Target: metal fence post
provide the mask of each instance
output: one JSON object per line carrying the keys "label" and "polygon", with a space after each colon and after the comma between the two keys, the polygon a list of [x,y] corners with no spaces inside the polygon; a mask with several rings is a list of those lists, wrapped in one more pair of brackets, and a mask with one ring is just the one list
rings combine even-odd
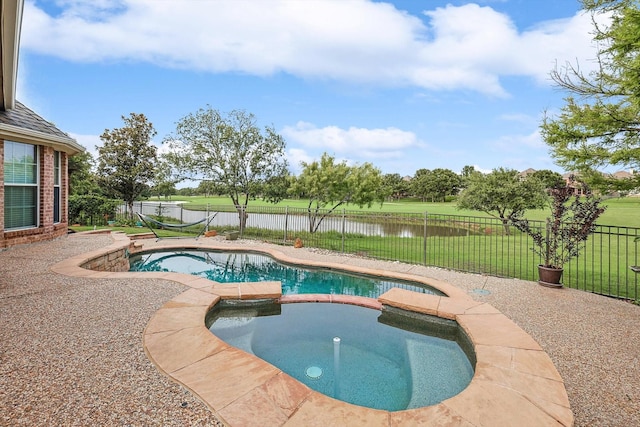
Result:
{"label": "metal fence post", "polygon": [[[207,203],[206,208],[206,214],[205,218],[209,218],[209,203]],[[209,221],[207,221],[206,224],[205,231],[208,232],[209,230]]]}
{"label": "metal fence post", "polygon": [[346,210],[347,209],[343,208],[342,221],[342,253],[346,252],[345,251],[345,228],[346,214]]}
{"label": "metal fence post", "polygon": [[241,239],[243,236],[244,228],[246,227],[247,223],[247,219],[246,206],[242,205],[240,207],[241,214],[239,226],[240,234]]}
{"label": "metal fence post", "polygon": [[283,243],[286,243],[287,239],[288,225],[288,206],[286,206],[285,209],[285,222],[284,226]]}
{"label": "metal fence post", "polygon": [[423,265],[427,265],[427,247],[428,227],[428,212],[425,211],[424,220],[423,244]]}

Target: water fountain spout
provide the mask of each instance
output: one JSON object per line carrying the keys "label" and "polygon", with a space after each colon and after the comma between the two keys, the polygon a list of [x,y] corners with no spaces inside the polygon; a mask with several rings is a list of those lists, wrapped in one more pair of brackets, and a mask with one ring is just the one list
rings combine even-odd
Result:
{"label": "water fountain spout", "polygon": [[334,398],[339,399],[339,379],[340,357],[340,346],[341,340],[338,336],[333,338],[334,348]]}

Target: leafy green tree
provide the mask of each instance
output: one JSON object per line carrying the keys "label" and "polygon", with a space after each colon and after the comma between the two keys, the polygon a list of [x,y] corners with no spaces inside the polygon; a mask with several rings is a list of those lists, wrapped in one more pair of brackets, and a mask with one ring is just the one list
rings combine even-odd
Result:
{"label": "leafy green tree", "polygon": [[159,198],[163,196],[166,200],[172,195],[177,194],[176,185],[179,181],[172,178],[173,176],[170,163],[160,160],[155,169],[155,173],[152,182],[152,186],[150,190],[151,194]]}
{"label": "leafy green tree", "polygon": [[[234,110],[224,115],[209,106],[184,117],[177,123],[175,132],[163,140],[171,147],[167,157],[182,178],[210,180],[220,187],[221,193],[230,196],[238,212],[241,231],[246,227],[246,207],[250,199],[264,192],[264,184],[276,178],[288,175],[287,162],[285,158],[285,140],[271,127],[265,127],[263,131],[257,126],[255,116],[242,110]],[[270,192],[267,200],[274,202],[280,201],[284,194]]]}
{"label": "leafy green tree", "polygon": [[460,175],[460,188],[461,190],[467,187],[469,182],[470,178],[473,174],[480,173],[479,171],[476,171],[474,166],[470,165],[467,165],[462,168]]}
{"label": "leafy green tree", "polygon": [[457,202],[457,208],[481,211],[501,220],[506,234],[509,234],[509,224],[512,219],[520,218],[526,209],[539,209],[545,207],[548,202],[548,197],[545,192],[544,186],[540,180],[528,178],[522,179],[517,170],[498,168],[487,174],[474,174],[470,176],[469,185],[460,195]]}
{"label": "leafy green tree", "polygon": [[197,193],[206,197],[217,195],[221,194],[223,192],[222,188],[212,181],[208,180],[201,181],[196,189]]}
{"label": "leafy green tree", "polygon": [[259,193],[262,198],[266,200],[280,200],[286,196],[293,181],[293,177],[289,175],[287,170],[285,174],[277,176],[272,177],[267,180],[263,183],[262,188]]}
{"label": "leafy green tree", "polygon": [[68,167],[69,179],[69,195],[98,194],[100,191],[95,174],[93,172],[93,157],[87,150],[69,157]]}
{"label": "leafy green tree", "polygon": [[411,193],[414,197],[418,197],[423,201],[425,201],[429,193],[429,179],[432,172],[428,169],[423,168],[417,170],[414,175],[409,184]]}
{"label": "leafy green tree", "polygon": [[430,176],[431,180],[429,185],[431,201],[445,201],[446,196],[456,195],[460,189],[461,185],[461,178],[454,172],[448,169],[437,168],[432,171]]}
{"label": "leafy green tree", "polygon": [[[610,165],[633,168],[640,168],[640,12],[637,0],[582,0],[583,8],[593,16],[595,40],[599,48],[597,58],[598,69],[586,74],[580,69],[579,64],[566,64],[553,70],[550,75],[558,86],[569,93],[565,100],[565,104],[558,115],[546,115],[541,126],[541,133],[557,162],[567,170],[578,171],[582,179],[604,190],[637,188],[640,184],[640,174],[625,180],[607,179],[597,170]],[[610,25],[597,25],[597,16],[603,13],[612,14]]]}
{"label": "leafy green tree", "polygon": [[116,197],[123,199],[127,205],[130,216],[133,212],[133,202],[148,189],[151,181],[154,177],[157,158],[157,148],[151,143],[151,139],[155,136],[156,132],[151,122],[142,114],[131,113],[129,117],[121,116],[125,124],[123,127],[104,131],[100,138],[104,144],[98,148],[98,164],[97,169],[98,181],[104,190]]}
{"label": "leafy green tree", "polygon": [[531,174],[531,178],[540,180],[543,184],[545,189],[551,189],[565,187],[566,183],[562,175],[557,172],[545,169],[541,170],[537,170]]}
{"label": "leafy green tree", "polygon": [[106,224],[109,218],[114,218],[117,207],[121,204],[120,200],[109,199],[101,195],[93,194],[75,194],[69,196],[69,201],[68,205],[70,224],[78,223],[84,225],[102,225]]}
{"label": "leafy green tree", "polygon": [[177,195],[182,196],[193,196],[197,194],[198,193],[195,188],[191,187],[184,187],[180,188],[177,188],[176,193]]}
{"label": "leafy green tree", "polygon": [[384,174],[382,177],[382,185],[386,193],[390,195],[391,199],[398,200],[405,197],[409,191],[409,184],[401,175],[397,173],[391,174]]}
{"label": "leafy green tree", "polygon": [[454,172],[448,169],[438,168],[431,171],[426,169],[419,169],[411,183],[414,196],[420,197],[423,201],[430,200],[433,202],[438,201],[444,201],[447,195],[455,195],[459,191],[461,183],[460,177]]}
{"label": "leafy green tree", "polygon": [[303,171],[290,188],[291,193],[297,195],[303,195],[309,199],[308,207],[309,231],[315,233],[326,216],[342,205],[354,204],[360,207],[366,206],[370,207],[376,201],[382,203],[387,195],[382,188],[382,176],[380,170],[369,163],[349,167],[345,162],[336,163],[334,158],[325,152],[319,161],[308,163],[302,162]]}

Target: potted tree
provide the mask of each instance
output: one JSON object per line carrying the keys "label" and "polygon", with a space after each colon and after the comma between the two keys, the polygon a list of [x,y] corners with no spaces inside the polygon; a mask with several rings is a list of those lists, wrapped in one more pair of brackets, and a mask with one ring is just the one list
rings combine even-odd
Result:
{"label": "potted tree", "polygon": [[543,264],[538,265],[539,281],[541,285],[552,287],[562,287],[561,281],[564,264],[578,255],[585,245],[588,237],[594,232],[597,218],[607,209],[600,205],[601,199],[586,191],[584,196],[580,196],[575,187],[567,184],[560,187],[552,188],[548,190],[551,200],[551,214],[546,220],[546,227],[540,227],[530,224],[528,220],[520,217],[513,218],[512,223],[514,227],[530,236],[535,244],[531,249],[534,253],[541,257]]}

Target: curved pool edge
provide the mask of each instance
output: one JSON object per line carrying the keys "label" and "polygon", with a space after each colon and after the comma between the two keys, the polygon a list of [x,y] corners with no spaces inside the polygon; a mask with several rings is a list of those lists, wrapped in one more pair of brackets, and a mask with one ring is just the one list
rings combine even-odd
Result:
{"label": "curved pool edge", "polygon": [[[540,426],[573,426],[573,418],[564,384],[552,361],[532,337],[488,303],[475,301],[453,285],[421,277],[421,281],[444,291],[449,297],[420,294],[395,288],[378,297],[378,303],[418,312],[456,320],[472,340],[477,360],[475,374],[469,386],[459,394],[434,406],[394,412],[376,410],[353,405],[333,399],[312,390],[263,360],[228,345],[213,335],[204,324],[206,312],[221,299],[280,298],[280,283],[223,285],[190,275],[174,273],[147,273],[92,271],[81,267],[97,257],[131,247],[132,243],[123,233],[112,233],[114,243],[100,250],[67,259],[53,266],[51,271],[72,276],[104,278],[151,278],[171,280],[185,285],[188,289],[165,304],[152,316],[143,333],[143,348],[150,360],[161,372],[188,389],[229,425],[281,425],[390,426],[413,425],[493,426],[501,425]],[[201,241],[181,242],[161,241],[149,246],[155,249],[197,248],[262,252],[291,264],[327,267],[371,275],[414,280],[418,276],[402,273],[387,274],[382,270],[328,263],[301,261],[273,249],[223,245]],[[138,250],[148,245],[136,243]]]}

